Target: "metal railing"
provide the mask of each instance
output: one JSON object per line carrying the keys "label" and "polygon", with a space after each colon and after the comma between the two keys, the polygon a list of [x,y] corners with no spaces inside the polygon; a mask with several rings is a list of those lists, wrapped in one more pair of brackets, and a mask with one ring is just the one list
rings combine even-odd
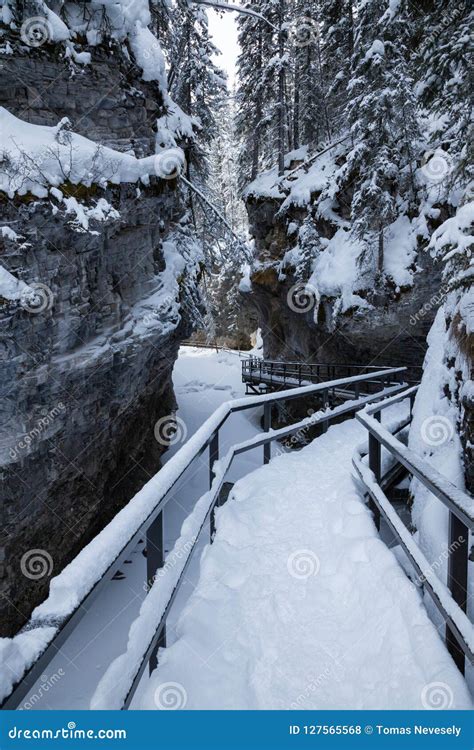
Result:
{"label": "metal railing", "polygon": [[[96,565],[88,572],[89,580],[82,583],[84,593],[72,611],[57,618],[55,624],[57,631],[42,653],[19,679],[2,705],[3,710],[17,708],[82,619],[98,596],[136,546],[139,539],[146,535],[148,549],[152,551],[147,556],[147,580],[152,583],[158,571],[164,564],[163,512],[174,488],[192,462],[209,447],[209,479],[212,497],[205,521],[209,520],[211,539],[214,532],[213,514],[225,476],[235,456],[263,445],[263,461],[267,464],[270,458],[271,443],[310,427],[319,426],[326,430],[329,422],[359,410],[375,400],[388,397],[406,388],[406,383],[394,382],[395,378],[401,378],[406,367],[386,369],[278,392],[232,400],[221,406],[182,447],[90,544],[100,547],[102,534],[106,538],[109,558],[105,561],[98,555]],[[214,468],[219,456],[219,431],[232,413],[264,406],[264,434],[238,445],[234,445],[225,460],[225,470],[219,472],[219,478],[215,477]],[[323,410],[294,424],[278,430],[271,430],[272,409],[275,404],[314,395],[321,395]],[[147,663],[153,668],[156,663],[156,652],[158,647],[165,644],[165,625],[167,616],[182,580],[181,576],[159,621],[152,642],[146,645],[146,650],[123,701],[124,709],[129,706]],[[354,399],[333,409],[328,408],[330,389],[352,389]],[[148,492],[153,493],[153,504],[143,521],[143,509],[134,516],[134,501]],[[369,380],[379,384],[379,392],[365,396],[361,395],[360,386]],[[51,626],[51,618],[34,618],[27,624],[26,630]],[[78,576],[85,577],[81,567],[80,554],[69,565],[69,579],[74,579],[76,562]],[[127,519],[128,538],[126,543],[121,542],[122,535],[114,531],[122,529],[125,512]],[[195,545],[185,561],[187,566]]]}
{"label": "metal railing", "polygon": [[[469,545],[469,530],[474,530],[474,499],[454,485],[437,471],[434,467],[407,447],[381,424],[381,411],[409,396],[412,408],[418,385],[387,399],[382,403],[369,406],[355,416],[369,431],[368,451],[368,463],[364,462],[367,452],[359,448],[353,458],[353,464],[362,483],[374,515],[375,524],[380,530],[380,522],[383,518],[404,549],[418,577],[419,583],[425,587],[446,623],[446,641],[447,647],[460,671],[464,673],[466,655],[472,663],[474,640],[473,627],[466,614],[467,604]],[[418,480],[449,510],[447,587],[442,583],[385,495],[382,485],[382,448],[386,449],[392,461],[392,467],[401,467]]]}
{"label": "metal railing", "polygon": [[[250,357],[242,362],[242,381],[249,386],[265,385],[271,387],[297,387],[313,383],[317,383],[344,378],[348,378],[358,375],[379,372],[385,370],[388,374],[392,368],[349,364],[312,363],[278,361]],[[375,384],[368,380],[364,384],[369,392]]]}

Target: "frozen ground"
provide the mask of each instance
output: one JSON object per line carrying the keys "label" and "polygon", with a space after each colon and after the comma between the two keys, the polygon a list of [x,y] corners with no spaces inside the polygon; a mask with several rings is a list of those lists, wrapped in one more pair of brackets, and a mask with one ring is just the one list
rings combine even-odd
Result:
{"label": "frozen ground", "polygon": [[[48,669],[26,698],[23,705],[27,708],[42,709],[88,709],[90,701],[98,683],[111,661],[124,650],[130,625],[137,615],[146,590],[146,560],[141,543],[123,567],[123,578],[111,581],[90,612],[86,614]],[[238,354],[226,353],[182,347],[173,375],[179,408],[177,413],[184,427],[176,433],[180,438],[163,457],[164,463],[169,459],[219,405],[231,398],[245,394],[241,379],[241,363]],[[182,522],[202,493],[207,489],[208,473],[207,453],[194,462],[181,480],[165,511],[165,530],[167,551],[172,547],[179,533]],[[222,452],[236,439],[243,440],[257,433],[261,409],[232,416],[231,422],[222,430]],[[194,563],[190,568],[181,593],[170,615],[168,630],[168,644],[174,641],[173,625],[184,603],[194,587],[198,570],[199,550]],[[236,463],[231,476],[232,480],[261,463],[263,454],[261,449],[241,457]],[[202,547],[208,541],[203,538]]]}
{"label": "frozen ground", "polygon": [[[364,439],[364,428],[353,419],[330,428],[329,432],[299,452],[278,456],[237,483],[227,504],[218,512],[216,540],[203,553],[199,582],[179,620],[176,641],[159,655],[160,663],[141,702],[142,708],[233,709],[388,709],[471,708],[471,701],[465,682],[454,665],[416,590],[400,568],[394,555],[379,538],[371,518],[352,480],[351,459],[355,446]],[[396,406],[388,410],[387,419],[394,418]]]}

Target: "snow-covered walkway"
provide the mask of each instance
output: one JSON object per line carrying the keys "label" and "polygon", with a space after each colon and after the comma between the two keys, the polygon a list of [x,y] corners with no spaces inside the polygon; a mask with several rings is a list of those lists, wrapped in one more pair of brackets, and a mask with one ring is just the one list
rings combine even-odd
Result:
{"label": "snow-covered walkway", "polygon": [[300,451],[282,455],[238,481],[227,504],[218,513],[216,542],[204,550],[198,584],[179,620],[176,641],[159,655],[160,662],[142,699],[142,708],[233,709],[368,709],[471,708],[467,687],[428,616],[416,588],[411,585],[391,552],[379,538],[371,518],[352,479],[351,459],[355,446],[364,439],[364,429],[352,419],[329,429],[328,433]]}

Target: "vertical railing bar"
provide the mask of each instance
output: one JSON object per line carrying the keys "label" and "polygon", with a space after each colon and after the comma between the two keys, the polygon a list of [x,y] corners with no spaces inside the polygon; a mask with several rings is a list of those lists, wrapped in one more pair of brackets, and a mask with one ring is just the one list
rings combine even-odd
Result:
{"label": "vertical railing bar", "polygon": [[[272,403],[264,403],[264,419],[263,428],[265,432],[269,432],[271,428],[272,414]],[[271,443],[269,442],[264,444],[263,449],[263,461],[264,465],[268,464],[271,459]]]}
{"label": "vertical railing bar", "polygon": [[[214,466],[215,461],[219,461],[219,431],[217,430],[213,435],[212,439],[209,446],[209,489],[211,489],[215,477]],[[216,531],[215,524],[215,506],[212,510],[210,517],[210,541],[212,542]]]}
{"label": "vertical railing bar", "polygon": [[[449,527],[448,532],[449,536],[447,582],[447,586],[454,600],[465,613],[467,609],[468,571],[469,547],[469,529],[450,511],[449,516]],[[448,624],[446,630],[446,643],[448,650],[461,673],[465,674],[465,656],[451,630]]]}
{"label": "vertical railing bar", "polygon": [[[153,584],[159,569],[163,567],[165,555],[164,542],[164,512],[162,511],[150,525],[147,530],[146,539],[146,548],[147,586],[148,590]],[[161,634],[149,658],[149,674],[151,675],[158,665],[158,652],[159,648],[166,648],[166,624],[162,630]]]}
{"label": "vertical railing bar", "polygon": [[[369,466],[375,477],[377,484],[380,484],[381,476],[381,445],[377,436],[370,433],[369,436],[368,446],[369,450]],[[371,497],[369,503],[369,509],[373,512],[375,526],[380,532],[381,516],[380,511],[378,507]],[[374,416],[379,422],[381,418],[381,411],[374,412]]]}

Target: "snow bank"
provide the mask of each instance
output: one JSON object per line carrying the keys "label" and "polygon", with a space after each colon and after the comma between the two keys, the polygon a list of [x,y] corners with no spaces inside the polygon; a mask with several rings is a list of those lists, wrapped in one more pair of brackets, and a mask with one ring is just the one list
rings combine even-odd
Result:
{"label": "snow bank", "polygon": [[19,300],[28,295],[34,295],[34,291],[24,282],[18,279],[2,266],[0,264],[0,297],[13,301]]}
{"label": "snow bank", "polygon": [[[451,293],[438,312],[428,338],[428,350],[425,358],[423,378],[416,398],[408,445],[455,485],[465,490],[463,458],[459,421],[460,417],[459,405],[461,397],[460,387],[469,389],[472,382],[470,378],[472,364],[458,349],[449,325],[456,310],[460,311],[461,306],[455,304],[455,294]],[[410,487],[414,498],[412,513],[413,522],[417,530],[417,538],[420,548],[442,582],[446,584],[449,540],[449,510],[417,480],[413,479]],[[474,581],[471,575],[468,580],[468,614],[472,613],[472,604],[474,593]],[[474,310],[474,288],[463,299],[464,306]],[[434,607],[430,606],[430,613],[436,623],[442,623]],[[449,366],[450,362],[455,362],[455,366]]]}
{"label": "snow bank", "polygon": [[3,149],[6,159],[0,175],[0,189],[12,197],[16,194],[23,195],[30,193],[41,198],[47,197],[49,191],[52,186],[57,187],[66,182],[88,185],[97,184],[105,188],[107,183],[118,184],[125,182],[134,183],[140,181],[147,184],[150,176],[156,174],[155,155],[139,159],[132,155],[121,153],[110,148],[101,146],[89,139],[68,130],[69,123],[66,117],[55,127],[34,125],[19,119],[3,108],[0,108],[0,126]]}

